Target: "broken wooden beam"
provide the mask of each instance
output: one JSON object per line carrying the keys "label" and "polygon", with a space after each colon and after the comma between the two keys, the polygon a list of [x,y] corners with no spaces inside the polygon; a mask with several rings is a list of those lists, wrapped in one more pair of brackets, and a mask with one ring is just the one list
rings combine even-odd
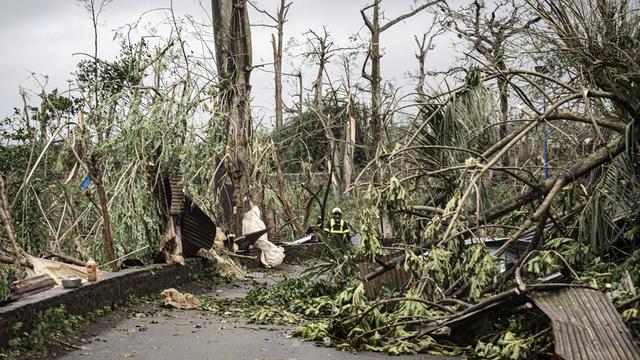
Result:
{"label": "broken wooden beam", "polygon": [[56,282],[48,274],[44,274],[38,276],[30,277],[23,280],[19,280],[12,283],[11,288],[11,292],[10,299],[17,300],[26,296],[48,290],[56,286]]}
{"label": "broken wooden beam", "polygon": [[65,262],[83,267],[86,266],[86,263],[76,258],[59,253],[55,252],[49,252],[47,256],[43,257],[46,258],[56,257]]}

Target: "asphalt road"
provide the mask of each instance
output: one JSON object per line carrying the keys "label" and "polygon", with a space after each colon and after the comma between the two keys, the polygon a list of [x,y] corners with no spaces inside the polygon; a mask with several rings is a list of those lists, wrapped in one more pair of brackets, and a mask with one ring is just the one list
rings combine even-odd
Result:
{"label": "asphalt road", "polygon": [[171,311],[169,315],[161,315],[146,317],[134,317],[126,319],[110,330],[90,340],[83,350],[77,350],[62,357],[61,359],[124,359],[128,358],[152,360],[207,359],[331,359],[438,359],[435,357],[417,356],[390,357],[383,354],[342,352],[331,348],[319,347],[310,342],[305,342],[295,338],[287,338],[285,329],[262,327],[246,324],[241,320],[235,323],[228,322],[218,317],[196,311]]}
{"label": "asphalt road", "polygon": [[[81,348],[54,358],[67,360],[132,359],[159,360],[204,359],[291,359],[431,359],[453,359],[422,355],[408,356],[391,356],[370,352],[350,353],[287,337],[288,328],[247,324],[244,319],[232,318],[224,318],[207,312],[194,310],[159,310],[154,306],[142,304],[122,312],[99,319],[86,328],[80,330],[74,337],[74,345],[80,345]],[[211,291],[203,295],[231,298],[244,296],[248,290],[247,285],[237,285]],[[266,275],[257,274],[258,281],[270,283],[274,281],[273,275]],[[287,269],[290,274],[296,269]]]}

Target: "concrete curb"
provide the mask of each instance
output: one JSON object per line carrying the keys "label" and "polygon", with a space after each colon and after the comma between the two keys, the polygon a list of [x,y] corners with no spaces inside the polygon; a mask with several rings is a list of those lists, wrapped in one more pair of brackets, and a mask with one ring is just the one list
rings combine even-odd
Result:
{"label": "concrete curb", "polygon": [[314,242],[312,243],[308,243],[297,245],[284,247],[285,251],[285,258],[284,262],[291,264],[298,264],[310,259],[316,259],[321,257],[327,251],[324,243],[318,242]]}
{"label": "concrete curb", "polygon": [[143,296],[158,293],[163,289],[190,282],[195,279],[193,275],[203,270],[205,262],[201,259],[187,259],[185,266],[170,264],[153,265],[145,269],[130,269],[104,275],[98,282],[86,284],[76,289],[65,289],[57,287],[47,291],[29,296],[0,308],[0,348],[7,347],[12,335],[12,328],[17,321],[22,323],[22,331],[29,331],[34,327],[38,315],[48,309],[64,304],[68,315],[80,315],[107,306],[120,305],[126,302],[130,295]]}

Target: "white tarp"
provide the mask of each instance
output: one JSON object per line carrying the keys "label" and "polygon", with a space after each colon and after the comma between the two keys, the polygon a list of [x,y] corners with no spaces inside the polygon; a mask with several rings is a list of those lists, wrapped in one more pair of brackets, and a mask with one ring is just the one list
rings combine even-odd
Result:
{"label": "white tarp", "polygon": [[[55,281],[58,286],[61,286],[62,279],[69,277],[77,277],[81,279],[83,283],[87,281],[87,271],[86,267],[68,264],[51,260],[28,256],[28,260],[33,266],[33,268],[26,268],[28,276],[36,276],[46,274],[50,276]],[[98,279],[103,275],[103,271],[97,270]]]}
{"label": "white tarp", "polygon": [[[275,245],[268,240],[267,234],[264,234],[256,241],[255,246],[261,249],[260,261],[265,267],[269,268],[277,266],[281,264],[285,256],[283,248]],[[245,234],[267,229],[261,218],[261,212],[257,206],[253,205],[249,211],[245,212],[243,219],[243,233]]]}

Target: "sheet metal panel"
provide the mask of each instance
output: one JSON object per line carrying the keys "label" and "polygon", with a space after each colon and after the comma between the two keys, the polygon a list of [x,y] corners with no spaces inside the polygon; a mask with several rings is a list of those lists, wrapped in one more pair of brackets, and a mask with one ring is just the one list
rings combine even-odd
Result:
{"label": "sheet metal panel", "polygon": [[216,224],[196,205],[190,203],[187,198],[186,204],[186,208],[179,220],[183,251],[183,256],[188,257],[196,257],[197,253],[200,248],[210,249],[213,245],[213,241],[216,233]]}
{"label": "sheet metal panel", "polygon": [[569,288],[565,289],[545,292],[533,292],[529,295],[538,307],[551,319],[553,332],[555,340],[555,352],[566,360],[635,360],[640,359],[640,349],[634,344],[631,334],[623,322],[614,306],[605,294],[595,289],[577,288]]}
{"label": "sheet metal panel", "polygon": [[[387,286],[393,289],[403,289],[411,279],[411,275],[408,271],[407,273],[401,265],[367,282],[364,282],[366,296],[371,299],[375,299],[383,286]],[[363,263],[359,265],[359,270],[360,278],[364,279],[367,274],[377,269],[380,265],[375,263]],[[381,256],[380,259],[385,263],[404,253],[405,252],[397,252]]]}
{"label": "sheet metal panel", "polygon": [[164,204],[164,211],[168,210],[170,215],[174,217],[178,233],[182,241],[182,255],[185,257],[196,257],[197,253],[200,248],[210,249],[213,245],[213,241],[216,233],[216,226],[213,220],[200,208],[196,205],[185,195],[183,187],[180,183],[182,179],[180,173],[171,177],[165,177],[163,182],[164,188],[164,199],[158,195],[158,201]]}
{"label": "sheet metal panel", "polygon": [[170,201],[170,215],[182,215],[185,211],[185,198],[183,190],[183,186],[179,183],[181,179],[180,177],[174,177],[169,180],[170,188],[170,195],[169,193]]}

